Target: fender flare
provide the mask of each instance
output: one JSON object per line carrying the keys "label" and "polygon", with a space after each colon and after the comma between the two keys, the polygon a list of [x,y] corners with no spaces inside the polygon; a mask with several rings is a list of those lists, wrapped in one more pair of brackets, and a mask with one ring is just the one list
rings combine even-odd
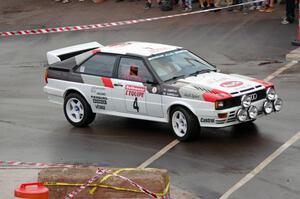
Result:
{"label": "fender flare", "polygon": [[68,92],[73,90],[74,91],[82,95],[87,102],[88,102],[86,95],[77,88],[75,87],[68,87],[65,91],[63,95],[63,98],[64,100]]}

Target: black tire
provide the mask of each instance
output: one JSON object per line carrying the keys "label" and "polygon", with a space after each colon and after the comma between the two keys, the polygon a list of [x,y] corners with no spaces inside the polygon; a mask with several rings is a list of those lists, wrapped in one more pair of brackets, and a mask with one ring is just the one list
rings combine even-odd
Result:
{"label": "black tire", "polygon": [[[173,108],[170,113],[170,121],[169,123],[172,129],[174,134],[177,138],[178,140],[183,141],[191,141],[195,139],[200,133],[201,128],[200,127],[199,122],[197,118],[192,112],[185,108],[179,106]],[[186,120],[187,125],[186,126],[186,132],[181,135],[180,135],[177,133],[176,132],[175,127],[173,127],[173,117],[177,117],[176,116],[178,113],[178,112],[182,113],[184,116]],[[174,115],[175,113],[176,115]]]}
{"label": "black tire", "polygon": [[[69,123],[76,127],[85,127],[94,121],[96,114],[92,112],[92,110],[90,106],[87,102],[83,96],[77,93],[71,93],[65,97],[64,104],[64,114]],[[81,104],[80,108],[84,109],[83,110],[83,114],[82,118],[77,121],[72,120],[69,116],[66,109],[67,109],[68,101],[70,100],[78,100]]]}

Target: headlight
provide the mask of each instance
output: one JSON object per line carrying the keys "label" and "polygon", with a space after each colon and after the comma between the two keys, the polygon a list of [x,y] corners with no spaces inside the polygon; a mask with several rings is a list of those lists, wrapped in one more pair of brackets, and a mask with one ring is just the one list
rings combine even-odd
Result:
{"label": "headlight", "polygon": [[254,119],[257,117],[258,113],[258,109],[254,106],[250,106],[248,110],[249,118]]}
{"label": "headlight", "polygon": [[246,109],[239,109],[237,112],[236,116],[239,121],[242,122],[246,121],[248,116],[248,113]]}
{"label": "headlight", "polygon": [[241,105],[245,108],[246,108],[250,107],[251,103],[251,97],[246,95],[244,95],[243,97],[242,95],[241,101]]}
{"label": "headlight", "polygon": [[277,95],[276,94],[275,90],[272,88],[268,88],[266,92],[267,99],[272,101],[275,100]]}
{"label": "headlight", "polygon": [[264,112],[267,114],[270,114],[273,110],[273,106],[272,102],[268,101],[265,101],[263,105]]}
{"label": "headlight", "polygon": [[224,107],[224,102],[222,101],[216,101],[215,104],[215,108],[216,110],[221,109]]}
{"label": "headlight", "polygon": [[273,102],[274,104],[274,108],[276,112],[277,110],[277,112],[281,110],[282,108],[283,103],[282,99],[278,98]]}

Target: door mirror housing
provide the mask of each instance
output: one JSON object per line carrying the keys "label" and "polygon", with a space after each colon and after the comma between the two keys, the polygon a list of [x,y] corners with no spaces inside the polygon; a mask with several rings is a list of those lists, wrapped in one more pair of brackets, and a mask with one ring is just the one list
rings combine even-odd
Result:
{"label": "door mirror housing", "polygon": [[152,85],[157,85],[159,83],[157,81],[153,80],[146,80],[146,83]]}

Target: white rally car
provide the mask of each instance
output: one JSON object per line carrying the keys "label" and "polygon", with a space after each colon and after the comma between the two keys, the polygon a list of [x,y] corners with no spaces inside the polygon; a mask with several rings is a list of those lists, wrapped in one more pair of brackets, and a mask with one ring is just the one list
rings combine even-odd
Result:
{"label": "white rally car", "polygon": [[160,44],[140,42],[126,42],[107,46],[103,46],[96,42],[93,42],[47,52],[48,65],[45,74],[45,85],[44,90],[48,95],[49,101],[63,105],[64,113],[68,121],[76,127],[86,126],[94,121],[96,113],[169,123],[178,139],[183,141],[193,139],[200,131],[200,127],[224,127],[252,121],[261,116],[280,111],[282,105],[282,101],[275,92],[273,84],[253,78],[235,74],[225,74],[217,72],[216,68],[191,52],[180,47]]}

